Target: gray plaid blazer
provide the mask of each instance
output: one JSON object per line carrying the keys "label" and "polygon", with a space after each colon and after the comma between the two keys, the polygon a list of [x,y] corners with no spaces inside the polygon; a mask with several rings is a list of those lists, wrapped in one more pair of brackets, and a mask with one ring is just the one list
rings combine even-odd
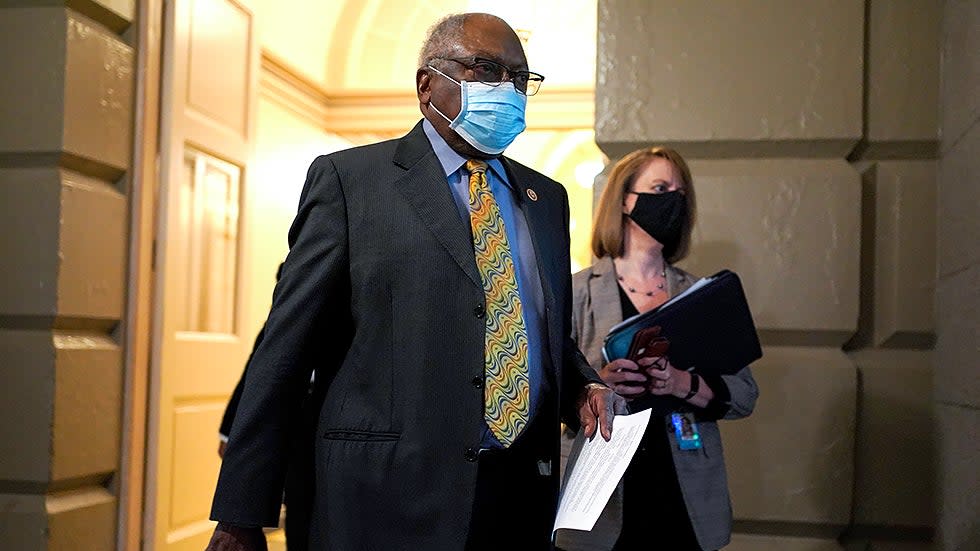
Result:
{"label": "gray plaid blazer", "polygon": [[[717,423],[712,421],[702,421],[698,423],[702,438],[701,450],[684,451],[679,449],[673,429],[665,423],[663,429],[668,433],[679,483],[695,534],[702,549],[713,550],[722,548],[730,542],[732,515],[721,437]],[[603,365],[601,350],[604,338],[611,327],[623,319],[616,276],[612,259],[606,256],[573,276],[573,336],[592,367],[598,371]],[[568,551],[595,551],[612,549],[619,535],[622,521],[622,483],[619,484],[592,532],[560,530],[556,542],[561,549]],[[735,374],[722,377],[731,394],[730,407],[724,419],[737,419],[751,415],[758,395],[758,387],[748,366]],[[669,297],[682,292],[698,279],[677,267],[669,266],[667,273]],[[562,443],[562,471],[573,439],[566,434]],[[652,419],[650,423],[662,423],[662,418]],[[656,544],[656,536],[652,534],[652,543]]]}

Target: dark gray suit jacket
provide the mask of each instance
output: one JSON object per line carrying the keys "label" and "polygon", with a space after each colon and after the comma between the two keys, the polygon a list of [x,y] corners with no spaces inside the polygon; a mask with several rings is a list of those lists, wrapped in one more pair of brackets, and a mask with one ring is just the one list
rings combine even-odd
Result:
{"label": "dark gray suit jacket", "polygon": [[[673,428],[665,424],[662,428],[668,435],[679,483],[695,534],[702,549],[711,550],[723,548],[730,540],[732,516],[721,437],[717,423],[711,420],[699,420],[698,425],[702,439],[702,449],[685,451],[679,449]],[[617,279],[612,259],[607,257],[597,260],[592,266],[573,275],[573,333],[590,363],[598,370],[603,366],[601,351],[603,340],[611,327],[623,319]],[[559,546],[567,551],[610,550],[618,537],[622,520],[622,496],[621,485],[611,498],[592,532],[562,531],[558,539]],[[721,376],[731,396],[730,406],[724,419],[746,418],[753,411],[759,390],[748,366],[733,375]],[[668,296],[673,296],[689,288],[698,279],[676,267],[668,267]],[[651,548],[657,548],[657,532],[650,531]],[[570,441],[565,441],[562,447],[570,449]]]}
{"label": "dark gray suit jacket", "polygon": [[[470,520],[478,465],[467,451],[479,447],[483,428],[483,391],[473,383],[484,378],[484,294],[474,259],[469,228],[460,217],[442,169],[419,123],[406,137],[323,156],[312,162],[289,238],[290,247],[261,342],[253,356],[224,459],[212,509],[212,519],[240,525],[275,525],[278,519],[289,425],[296,416],[312,370],[316,369],[313,401],[320,404],[316,435],[312,549],[463,549]],[[524,166],[503,158],[533,241],[545,297],[548,334],[546,368],[551,395],[545,397],[538,420],[555,427],[553,435],[534,442],[541,455],[557,464],[559,418],[575,423],[574,400],[586,382],[599,380],[571,339],[571,290],[567,196],[561,185]],[[556,499],[557,468],[547,496],[528,496],[515,487],[514,499]]]}

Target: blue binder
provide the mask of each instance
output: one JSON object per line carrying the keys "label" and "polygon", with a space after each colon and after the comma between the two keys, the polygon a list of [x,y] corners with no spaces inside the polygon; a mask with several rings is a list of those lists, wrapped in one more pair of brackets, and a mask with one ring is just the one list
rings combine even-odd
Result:
{"label": "blue binder", "polygon": [[614,326],[604,340],[603,353],[607,361],[626,357],[635,334],[644,327],[661,326],[661,336],[669,341],[668,357],[675,368],[702,374],[732,374],[762,357],[762,349],[755,326],[739,277],[731,270],[722,270],[712,276],[703,279],[690,289],[655,309],[632,317]]}

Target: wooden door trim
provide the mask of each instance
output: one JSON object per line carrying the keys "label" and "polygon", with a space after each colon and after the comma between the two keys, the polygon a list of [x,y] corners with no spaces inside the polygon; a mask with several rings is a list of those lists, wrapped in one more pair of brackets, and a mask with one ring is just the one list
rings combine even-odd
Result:
{"label": "wooden door trim", "polygon": [[133,134],[133,168],[131,176],[130,235],[128,267],[128,303],[126,309],[124,406],[121,442],[121,468],[118,489],[119,500],[116,549],[121,550],[140,550],[143,533],[144,496],[146,471],[146,438],[152,326],[153,264],[155,229],[155,201],[158,178],[157,168],[160,97],[162,18],[163,11],[162,0],[139,0],[137,12],[137,84],[135,104],[135,128]]}
{"label": "wooden door trim", "polygon": [[[185,536],[196,538],[205,534],[206,512],[198,520],[196,508],[193,521],[174,517],[175,495],[186,495],[175,487],[177,472],[190,473],[176,469],[174,451],[177,423],[173,410],[184,391],[170,369],[179,363],[186,336],[195,334],[183,331],[178,320],[181,307],[171,301],[172,293],[179,293],[180,239],[175,238],[179,225],[176,220],[185,156],[188,147],[241,168],[240,178],[250,179],[253,160],[250,141],[254,136],[257,101],[258,48],[255,39],[255,13],[246,0],[220,0],[248,13],[247,51],[242,51],[242,61],[248,63],[246,93],[247,116],[244,136],[232,136],[201,124],[195,117],[199,112],[187,103],[192,35],[193,0],[165,0],[161,20],[158,112],[157,183],[153,205],[154,265],[149,314],[149,357],[144,458],[142,550],[153,551],[179,547]],[[248,265],[249,252],[242,247],[249,241],[248,231],[240,219],[238,229],[238,269],[236,273],[236,329],[241,328],[248,317],[247,307],[241,303],[241,291],[249,286],[250,276],[243,267]],[[241,337],[237,329],[234,337],[210,334],[209,340],[237,344],[239,349],[234,351],[235,377],[239,375],[252,340]],[[243,180],[240,184],[239,205],[247,204],[248,182]],[[219,393],[209,387],[207,395],[214,399]],[[230,393],[234,379],[222,383]],[[213,382],[194,377],[195,382]]]}

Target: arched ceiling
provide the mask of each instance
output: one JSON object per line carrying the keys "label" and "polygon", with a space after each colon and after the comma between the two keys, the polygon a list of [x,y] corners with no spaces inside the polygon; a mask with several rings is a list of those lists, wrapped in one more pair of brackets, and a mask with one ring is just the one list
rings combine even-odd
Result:
{"label": "arched ceiling", "polygon": [[403,91],[413,83],[419,48],[430,25],[446,14],[467,11],[482,11],[501,16],[526,37],[525,46],[531,68],[546,75],[546,85],[542,91],[573,88],[577,90],[594,89],[597,0],[432,0],[425,2],[395,0],[257,0],[257,10],[262,47],[306,75],[328,92],[359,90],[392,90]]}
{"label": "arched ceiling", "polygon": [[571,208],[572,258],[576,269],[592,261],[588,245],[591,227],[592,177],[602,169],[605,159],[593,142],[597,0],[431,0],[423,3],[406,0],[255,0],[260,43],[266,57],[273,60],[262,67],[286,74],[285,79],[299,86],[319,104],[305,119],[354,145],[400,135],[420,118],[414,84],[418,52],[429,26],[448,13],[475,11],[494,13],[509,22],[523,38],[530,67],[546,76],[544,88],[528,104],[528,128],[507,151],[508,156],[540,170],[567,186]]}

